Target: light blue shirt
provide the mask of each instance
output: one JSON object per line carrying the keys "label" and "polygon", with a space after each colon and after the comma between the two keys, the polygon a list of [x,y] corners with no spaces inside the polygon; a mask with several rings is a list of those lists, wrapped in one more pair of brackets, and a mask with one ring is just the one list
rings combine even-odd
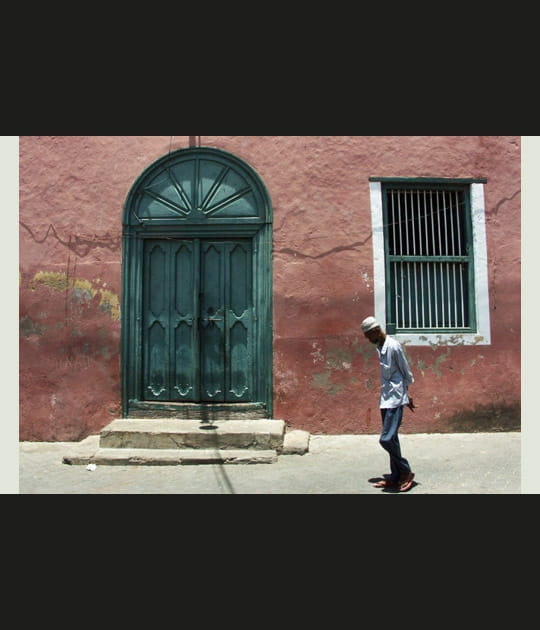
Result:
{"label": "light blue shirt", "polygon": [[381,369],[381,385],[380,408],[383,409],[394,408],[409,404],[409,398],[407,392],[408,386],[414,382],[414,378],[410,368],[402,346],[398,341],[387,335],[382,348],[377,347]]}

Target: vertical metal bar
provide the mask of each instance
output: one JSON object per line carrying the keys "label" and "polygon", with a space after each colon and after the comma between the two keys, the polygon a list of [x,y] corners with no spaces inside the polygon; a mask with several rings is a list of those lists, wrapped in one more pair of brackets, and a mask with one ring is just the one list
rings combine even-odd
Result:
{"label": "vertical metal bar", "polygon": [[447,326],[451,328],[451,311],[450,288],[450,263],[444,263],[446,268],[446,286],[447,290],[446,299],[447,321]]}
{"label": "vertical metal bar", "polygon": [[421,197],[421,192],[419,189],[416,193],[416,201],[417,215],[415,221],[418,228],[419,251],[419,255],[422,256],[424,255],[424,251],[422,229],[422,220]]}
{"label": "vertical metal bar", "polygon": [[408,296],[408,323],[407,327],[409,328],[411,325],[412,314],[411,313],[411,287],[410,268],[410,264],[411,263],[407,262],[407,274]]}
{"label": "vertical metal bar", "polygon": [[400,315],[399,314],[399,302],[398,279],[398,263],[394,262],[394,278],[395,292],[394,290],[395,296],[395,313],[396,325],[399,329],[401,327],[401,323],[399,319]]}
{"label": "vertical metal bar", "polygon": [[[440,209],[440,198],[439,191],[436,192],[437,204],[437,228],[439,251],[439,255],[442,256],[443,252],[441,232],[440,217],[441,210]],[[444,281],[442,263],[439,263],[439,267],[441,284],[441,321],[442,327],[444,327],[445,321],[444,294]]]}
{"label": "vertical metal bar", "polygon": [[409,234],[408,217],[407,198],[406,191],[402,191],[404,192],[405,212],[405,221],[406,243],[406,254],[409,255]]}
{"label": "vertical metal bar", "polygon": [[[449,190],[445,197],[445,222],[444,220],[446,239],[446,250],[450,256],[454,256],[454,215],[452,207],[452,194]],[[455,276],[455,264],[448,263],[448,323],[450,327],[457,325],[455,319],[452,325],[452,304],[450,288],[450,276],[454,275],[454,314],[456,311],[456,294],[455,287],[456,283]],[[450,216],[450,239],[448,235],[448,216]],[[448,210],[448,215],[446,215],[446,210]]]}
{"label": "vertical metal bar", "polygon": [[399,269],[396,261],[394,264],[394,282],[396,298],[395,301],[395,313],[396,327],[400,329],[401,325],[399,310],[399,302],[400,298],[399,287]]}
{"label": "vertical metal bar", "polygon": [[[425,316],[425,301],[424,294],[423,271],[423,265],[421,262],[415,265],[415,277],[416,279],[419,269],[420,275],[420,299],[416,298],[417,316],[416,328],[424,327]],[[417,214],[415,224],[418,228],[419,252],[419,256],[424,256],[424,251],[422,229],[422,217],[421,194],[421,190],[416,190],[416,202]],[[421,314],[421,318],[418,317],[418,306],[420,303]]]}
{"label": "vertical metal bar", "polygon": [[415,291],[415,317],[416,315],[415,324],[415,328],[418,328],[419,324],[418,302],[419,302],[418,296],[418,292],[417,269],[417,264],[415,261],[413,264],[414,279]]}
{"label": "vertical metal bar", "polygon": [[424,328],[425,326],[425,309],[424,286],[424,267],[423,263],[419,263],[420,276],[421,284],[421,315],[422,313],[421,322],[421,327]]}
{"label": "vertical metal bar", "polygon": [[[396,276],[396,313],[397,327],[402,329],[404,320],[404,292],[402,263],[395,264]],[[397,189],[394,193],[397,197],[398,220],[397,225],[397,229],[399,241],[399,253],[396,247],[396,255],[403,256],[403,233],[402,226],[401,203],[400,193]],[[399,292],[398,289],[398,282],[399,284]]]}
{"label": "vertical metal bar", "polygon": [[401,261],[400,266],[401,288],[401,307],[402,315],[401,326],[399,327],[404,327],[405,321],[405,309],[404,290],[403,269],[403,264]]}
{"label": "vertical metal bar", "polygon": [[441,321],[442,327],[445,327],[446,319],[445,317],[446,313],[445,304],[444,283],[443,264],[444,263],[440,262],[440,266],[441,288]]}
{"label": "vertical metal bar", "polygon": [[433,201],[433,191],[430,190],[430,216],[431,220],[432,242],[432,251],[431,255],[436,255],[435,244],[435,231],[434,227],[435,221]]}
{"label": "vertical metal bar", "polygon": [[426,276],[428,291],[428,299],[427,303],[428,307],[428,320],[429,326],[431,329],[431,288],[430,275],[429,271],[430,265],[428,261],[426,264]]}
{"label": "vertical metal bar", "polygon": [[[433,199],[433,192],[431,189],[429,193],[430,199],[430,215],[431,221],[432,243],[432,256],[436,255],[435,241],[435,213]],[[438,327],[438,314],[437,293],[436,270],[436,263],[433,263],[433,271],[432,275],[433,281],[433,293],[434,295],[433,300],[435,320],[435,327]],[[430,325],[432,325],[432,321],[430,319]]]}
{"label": "vertical metal bar", "polygon": [[402,234],[401,213],[401,204],[399,192],[398,190],[398,197],[397,195],[398,205],[398,215],[399,221],[398,225],[399,233],[400,247],[399,256],[403,255],[403,238]]}
{"label": "vertical metal bar", "polygon": [[437,201],[437,212],[436,210],[437,216],[438,237],[439,251],[439,255],[441,256],[443,255],[442,242],[441,235],[440,214],[440,208],[439,191],[436,191]]}
{"label": "vertical metal bar", "polygon": [[447,195],[443,190],[442,194],[443,206],[444,225],[445,245],[445,255],[449,255],[448,232],[446,207],[447,203]]}
{"label": "vertical metal bar", "polygon": [[434,312],[435,320],[435,327],[438,327],[439,323],[438,318],[438,311],[437,294],[437,290],[436,267],[436,263],[433,263],[433,290],[434,296],[433,300],[435,313]]}
{"label": "vertical metal bar", "polygon": [[456,266],[454,262],[452,265],[453,282],[454,292],[454,326],[459,328],[458,323],[458,302],[457,298],[456,277]]}
{"label": "vertical metal bar", "polygon": [[462,327],[465,327],[464,299],[463,282],[463,263],[460,263],[460,271],[459,275],[460,281],[461,306],[461,316],[462,318],[461,323]]}
{"label": "vertical metal bar", "polygon": [[391,198],[391,215],[390,220],[392,225],[393,243],[393,253],[396,254],[397,252],[396,229],[395,211],[394,200],[394,193],[392,190],[390,194]]}
{"label": "vertical metal bar", "polygon": [[[429,256],[429,247],[428,224],[428,219],[427,196],[425,188],[423,194],[424,202],[423,206],[424,210],[425,246],[425,252],[426,256]],[[426,275],[428,294],[428,299],[427,303],[428,313],[429,325],[431,328],[431,306],[430,293],[429,270],[429,263],[425,263]],[[423,300],[423,314],[424,316],[426,304]],[[423,320],[423,325],[425,328],[425,317]],[[422,268],[422,280],[424,275]]]}
{"label": "vertical metal bar", "polygon": [[441,315],[442,317],[442,301],[440,297],[440,293],[442,290],[442,285],[440,273],[440,263],[434,262],[434,274],[436,278],[435,284],[435,288],[436,294],[435,293],[436,311],[436,324],[435,324],[437,328],[442,326]]}
{"label": "vertical metal bar", "polygon": [[[407,191],[403,190],[405,217],[406,248],[406,254],[410,256],[409,239],[409,218],[407,198]],[[407,261],[407,288],[408,286],[407,302],[408,318],[407,327],[410,327],[411,321],[411,290],[410,269],[410,265]]]}
{"label": "vertical metal bar", "polygon": [[452,201],[450,198],[450,203],[449,208],[450,206],[451,228],[451,235],[452,251],[452,255],[456,255],[455,245],[454,228],[454,210],[455,208],[453,204],[452,205]]}
{"label": "vertical metal bar", "polygon": [[400,311],[399,313],[400,305],[400,299],[399,278],[399,267],[396,261],[394,264],[394,276],[396,291],[396,302],[395,300],[396,308],[396,312],[395,310],[396,315],[395,320],[396,318],[396,327],[401,329]]}
{"label": "vertical metal bar", "polygon": [[424,217],[425,233],[426,255],[427,256],[429,256],[429,248],[428,227],[428,223],[427,219],[428,215],[427,206],[427,199],[426,190],[424,190]]}
{"label": "vertical metal bar", "polygon": [[457,220],[457,228],[458,250],[458,255],[463,255],[461,244],[461,223],[460,219],[461,211],[459,199],[459,194],[457,190],[455,193],[456,198]]}
{"label": "vertical metal bar", "polygon": [[411,211],[411,228],[413,240],[412,255],[417,255],[415,234],[416,230],[416,223],[414,215],[414,205],[413,190],[410,191]]}

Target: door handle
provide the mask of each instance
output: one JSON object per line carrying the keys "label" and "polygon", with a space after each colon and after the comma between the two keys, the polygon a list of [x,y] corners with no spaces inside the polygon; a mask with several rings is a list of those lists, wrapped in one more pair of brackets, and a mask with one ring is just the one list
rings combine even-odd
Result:
{"label": "door handle", "polygon": [[209,307],[207,314],[200,317],[201,321],[206,322],[220,322],[224,320],[223,309],[218,309],[216,312],[213,307]]}

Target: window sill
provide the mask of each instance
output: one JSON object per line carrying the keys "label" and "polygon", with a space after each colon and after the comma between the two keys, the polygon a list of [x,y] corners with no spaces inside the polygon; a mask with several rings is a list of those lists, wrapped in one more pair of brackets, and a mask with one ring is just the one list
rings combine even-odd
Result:
{"label": "window sill", "polygon": [[461,333],[397,333],[390,335],[400,342],[403,346],[429,346],[433,347],[448,346],[467,346],[490,345],[490,339],[480,333]]}

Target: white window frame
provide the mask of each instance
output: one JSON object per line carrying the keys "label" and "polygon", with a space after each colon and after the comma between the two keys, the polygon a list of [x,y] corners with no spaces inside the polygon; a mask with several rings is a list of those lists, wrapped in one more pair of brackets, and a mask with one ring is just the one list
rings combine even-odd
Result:
{"label": "white window frame", "polygon": [[[473,333],[399,333],[392,335],[404,345],[415,346],[432,346],[447,345],[451,346],[468,345],[491,345],[487,244],[485,216],[485,200],[484,183],[470,183],[470,191],[473,237],[475,289],[475,302],[477,330]],[[370,181],[370,192],[373,240],[374,292],[374,315],[384,326],[386,322],[386,284],[385,249],[383,215],[382,181]]]}

